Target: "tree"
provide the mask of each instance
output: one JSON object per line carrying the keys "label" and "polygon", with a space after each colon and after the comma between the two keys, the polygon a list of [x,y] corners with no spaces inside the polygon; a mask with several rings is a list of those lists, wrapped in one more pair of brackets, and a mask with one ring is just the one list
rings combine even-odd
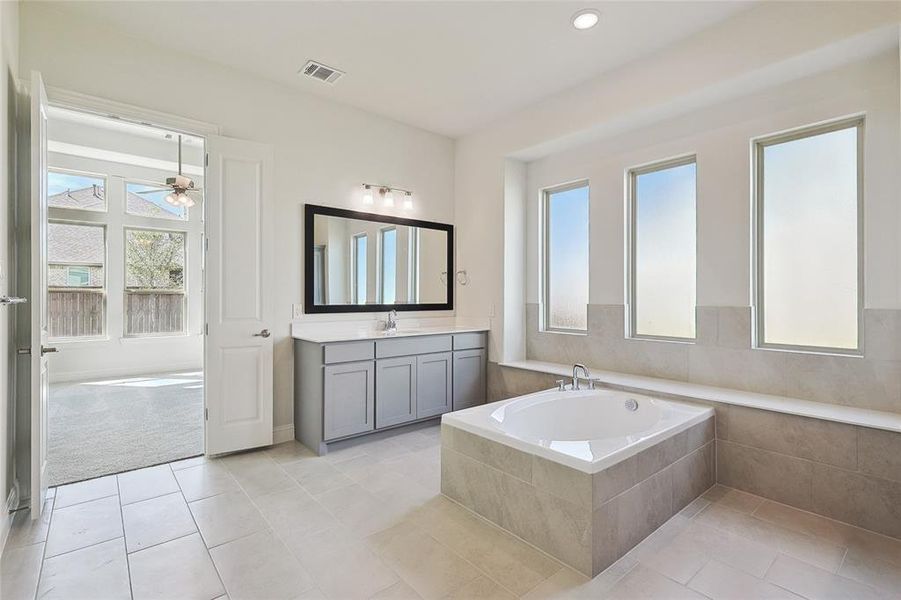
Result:
{"label": "tree", "polygon": [[129,230],[126,234],[126,270],[127,276],[126,287],[142,289],[180,289],[184,286],[185,238],[184,233],[140,230]]}

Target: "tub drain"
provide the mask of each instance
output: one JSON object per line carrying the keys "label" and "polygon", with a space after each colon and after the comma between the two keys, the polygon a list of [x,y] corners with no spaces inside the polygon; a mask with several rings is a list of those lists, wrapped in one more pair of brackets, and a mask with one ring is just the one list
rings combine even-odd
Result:
{"label": "tub drain", "polygon": [[628,398],[624,403],[625,408],[629,411],[636,411],[638,408],[638,403],[635,399],[631,398]]}

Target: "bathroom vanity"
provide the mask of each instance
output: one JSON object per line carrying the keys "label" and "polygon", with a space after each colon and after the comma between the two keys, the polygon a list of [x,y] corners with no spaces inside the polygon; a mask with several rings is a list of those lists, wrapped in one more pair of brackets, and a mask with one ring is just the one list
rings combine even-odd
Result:
{"label": "bathroom vanity", "polygon": [[295,386],[294,410],[295,438],[319,454],[325,454],[330,443],[403,425],[436,418],[445,413],[485,403],[486,398],[487,332],[485,328],[447,326],[409,330],[390,335],[377,331],[348,333],[294,333]]}

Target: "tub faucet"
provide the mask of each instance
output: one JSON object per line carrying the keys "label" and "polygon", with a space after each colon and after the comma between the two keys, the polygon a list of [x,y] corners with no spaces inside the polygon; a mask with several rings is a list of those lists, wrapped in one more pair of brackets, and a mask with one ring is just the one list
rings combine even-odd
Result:
{"label": "tub faucet", "polygon": [[[573,364],[573,371],[572,375],[573,379],[572,390],[580,390],[580,379],[590,380],[590,374],[588,369],[585,365],[580,363]],[[581,378],[577,375],[579,371],[585,376]]]}

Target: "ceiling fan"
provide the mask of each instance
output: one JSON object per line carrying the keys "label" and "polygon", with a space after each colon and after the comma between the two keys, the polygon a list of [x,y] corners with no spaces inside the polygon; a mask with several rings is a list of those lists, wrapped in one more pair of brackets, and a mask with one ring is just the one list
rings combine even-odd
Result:
{"label": "ceiling fan", "polygon": [[[196,205],[195,199],[189,194],[193,192],[201,192],[203,188],[195,187],[193,179],[182,174],[182,135],[178,134],[178,173],[176,176],[167,178],[164,187],[169,187],[173,190],[165,197],[166,202],[174,206],[190,208]],[[160,190],[146,190],[137,192],[139,194],[150,194],[159,193]]]}

